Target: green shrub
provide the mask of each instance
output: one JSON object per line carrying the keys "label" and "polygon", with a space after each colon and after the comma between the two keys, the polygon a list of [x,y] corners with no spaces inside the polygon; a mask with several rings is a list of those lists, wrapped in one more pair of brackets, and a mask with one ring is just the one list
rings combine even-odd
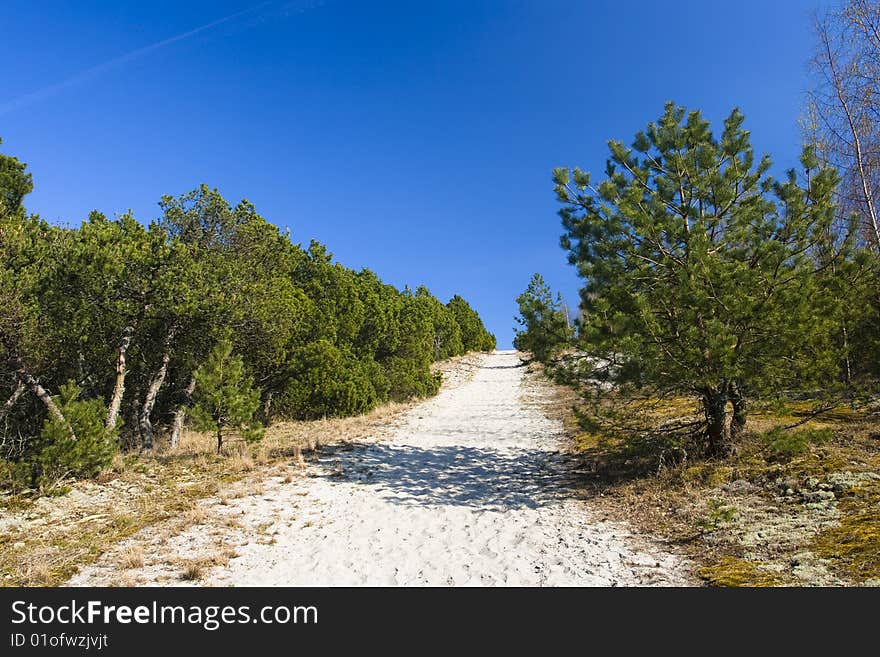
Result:
{"label": "green shrub", "polygon": [[806,452],[811,445],[821,444],[831,439],[833,432],[829,429],[803,429],[799,431],[787,431],[779,426],[762,434],[761,438],[765,442],[772,453],[778,456],[795,456]]}
{"label": "green shrub", "polygon": [[483,329],[478,349],[487,353],[496,349],[497,343],[495,335],[491,333],[487,330]]}
{"label": "green shrub", "polygon": [[524,328],[515,332],[514,347],[521,351],[530,352],[536,360],[546,363],[551,360],[555,353],[569,345],[573,337],[573,329],[560,293],[554,298],[551,291],[540,274],[535,272],[526,290],[516,299],[521,315],[515,319]]}
{"label": "green shrub", "polygon": [[466,353],[462,341],[461,330],[453,314],[436,299],[432,299],[434,332],[433,351],[433,360],[441,360]]}
{"label": "green shrub", "polygon": [[79,400],[81,390],[72,381],[62,387],[55,400],[76,435],[75,439],[71,434],[67,425],[61,420],[50,417],[45,420],[39,440],[38,451],[33,460],[31,474],[37,478],[33,483],[42,485],[51,484],[67,477],[88,477],[95,476],[110,463],[118,448],[115,430],[105,428],[106,407],[100,399]]}
{"label": "green shrub", "polygon": [[496,346],[495,336],[487,331],[480,317],[462,297],[455,295],[446,305],[454,317],[460,328],[462,347],[462,352],[479,351],[493,351]]}
{"label": "green shrub", "polygon": [[706,532],[711,532],[717,530],[719,526],[731,523],[737,516],[737,508],[727,504],[724,500],[718,499],[709,499],[707,505],[707,514],[698,520],[697,524]]}
{"label": "green shrub", "polygon": [[385,367],[389,384],[389,394],[391,399],[395,401],[403,401],[416,397],[423,397],[435,395],[439,390],[442,380],[441,374],[431,372],[429,366],[408,359],[393,357],[386,362]]}
{"label": "green shrub", "polygon": [[354,415],[371,410],[377,403],[377,394],[368,371],[361,362],[349,354],[345,353],[328,340],[324,339],[306,345],[296,351],[292,360],[294,369],[292,379],[278,404],[279,410],[285,415],[299,419],[310,419]]}
{"label": "green shrub", "polygon": [[361,364],[374,390],[376,403],[379,404],[389,401],[391,385],[386,371],[382,364],[370,358],[361,360]]}
{"label": "green shrub", "polygon": [[0,490],[9,492],[15,494],[26,488],[30,485],[32,477],[32,464],[24,461],[13,461],[0,459]]}

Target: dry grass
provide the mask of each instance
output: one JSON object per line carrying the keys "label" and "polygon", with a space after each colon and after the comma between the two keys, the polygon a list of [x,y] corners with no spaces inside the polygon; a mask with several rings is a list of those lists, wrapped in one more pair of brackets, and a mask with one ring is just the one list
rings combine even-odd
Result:
{"label": "dry grass", "polygon": [[[222,505],[237,497],[262,494],[264,478],[279,475],[287,483],[306,467],[322,446],[348,443],[382,435],[393,420],[417,402],[387,404],[362,416],[304,422],[279,422],[269,427],[262,442],[249,445],[230,436],[221,456],[216,454],[215,436],[205,433],[185,432],[178,448],[172,451],[166,442],[159,441],[153,455],[120,454],[96,480],[72,482],[70,494],[53,497],[14,496],[0,499],[0,586],[60,585],[85,564],[92,563],[118,543],[147,527],[162,522],[162,535],[171,535],[210,521],[207,509],[198,501],[216,495]],[[452,359],[434,367],[463,381],[472,374],[476,361],[473,355]],[[122,555],[125,562],[136,563],[134,554]],[[226,524],[236,522],[224,518]]]}
{"label": "dry grass", "polygon": [[183,523],[186,526],[191,526],[203,524],[211,517],[209,512],[203,504],[195,504],[182,515]]}
{"label": "dry grass", "polygon": [[232,472],[249,472],[253,470],[255,466],[255,460],[244,448],[240,447],[227,459],[228,469]]}
{"label": "dry grass", "polygon": [[135,569],[144,567],[145,560],[143,548],[139,545],[134,544],[127,547],[122,551],[119,560],[119,565],[125,569]]}
{"label": "dry grass", "polygon": [[28,585],[41,586],[47,586],[51,585],[53,578],[52,566],[48,563],[39,561],[30,565],[25,573]]}
{"label": "dry grass", "polygon": [[[816,442],[804,441],[797,452],[778,452],[761,436],[773,428],[794,423],[809,414],[813,406],[808,401],[750,408],[746,435],[739,441],[737,453],[727,459],[693,460],[658,466],[658,453],[634,453],[631,445],[581,431],[572,409],[578,402],[573,390],[556,386],[554,397],[543,409],[546,414],[563,420],[577,458],[574,470],[577,489],[600,514],[630,523],[646,533],[663,537],[693,559],[697,573],[710,586],[759,586],[880,583],[880,484],[870,482],[830,494],[830,483],[840,473],[880,473],[880,441],[876,427],[877,417],[843,406],[794,431],[823,429],[829,438]],[[693,400],[677,399],[654,404],[650,409],[658,420],[684,416],[694,404]]]}
{"label": "dry grass", "polygon": [[[6,501],[6,509],[0,512],[0,585],[58,585],[70,577],[80,566],[92,562],[118,542],[155,523],[171,521],[176,531],[207,522],[210,512],[197,501],[217,494],[222,504],[234,498],[263,494],[262,478],[279,474],[292,481],[292,472],[300,471],[320,446],[366,438],[379,433],[386,424],[410,406],[406,404],[392,404],[360,417],[303,422],[284,422],[269,428],[262,444],[249,445],[233,443],[218,457],[212,435],[189,432],[184,433],[179,449],[172,451],[162,444],[151,457],[118,456],[109,469],[94,481],[76,482],[74,495],[46,498],[21,498]],[[129,555],[122,560],[130,562],[133,558]]]}
{"label": "dry grass", "polygon": [[220,544],[208,554],[192,559],[176,561],[176,564],[180,569],[179,579],[186,581],[197,581],[201,579],[212,569],[218,567],[225,567],[231,559],[237,556],[235,550],[230,546]]}
{"label": "dry grass", "polygon": [[185,565],[180,574],[180,579],[184,581],[196,581],[201,579],[204,573],[204,564],[200,561],[191,561]]}

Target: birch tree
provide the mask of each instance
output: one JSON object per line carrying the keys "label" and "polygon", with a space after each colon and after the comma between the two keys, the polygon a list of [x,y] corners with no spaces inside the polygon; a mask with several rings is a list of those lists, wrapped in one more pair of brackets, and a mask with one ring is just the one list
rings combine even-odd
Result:
{"label": "birch tree", "polygon": [[817,145],[820,156],[839,170],[842,178],[838,194],[838,205],[843,215],[856,214],[859,218],[862,237],[875,252],[880,252],[880,104],[880,3],[876,0],[844,0],[842,4],[814,18],[814,26],[817,43],[812,63],[814,84],[809,94],[808,135]]}

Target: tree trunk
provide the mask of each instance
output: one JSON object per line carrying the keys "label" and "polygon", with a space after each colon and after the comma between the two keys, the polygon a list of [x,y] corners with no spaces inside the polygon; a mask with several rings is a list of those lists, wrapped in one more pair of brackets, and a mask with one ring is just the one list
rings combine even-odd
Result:
{"label": "tree trunk", "polygon": [[264,402],[262,411],[263,415],[263,419],[267,425],[269,422],[269,416],[271,408],[271,404],[273,399],[274,393],[270,391],[267,393],[265,402]]}
{"label": "tree trunk", "polygon": [[23,365],[15,372],[22,383],[33,392],[44,405],[51,416],[65,426],[72,439],[76,441],[77,437],[72,426],[55,403],[51,396],[39,382],[39,381],[26,371]]}
{"label": "tree trunk", "polygon": [[176,329],[172,326],[167,335],[165,341],[165,347],[160,367],[153,377],[149,385],[139,418],[142,450],[149,451],[153,450],[154,436],[153,427],[151,421],[151,415],[159,392],[165,380],[171,357],[171,347]]}
{"label": "tree trunk", "polygon": [[3,343],[9,355],[8,362],[13,368],[18,381],[33,392],[44,405],[51,416],[65,426],[71,438],[76,442],[77,436],[72,426],[55,403],[51,396],[39,382],[28,370],[27,366],[15,350],[7,336],[3,336]]}
{"label": "tree trunk", "polygon": [[118,349],[117,355],[116,372],[116,379],[108,410],[105,426],[110,429],[114,428],[117,422],[122,402],[125,385],[125,378],[127,373],[126,362],[126,355],[132,339],[134,331],[134,326],[130,325],[125,328],[123,337]]}
{"label": "tree trunk", "polygon": [[0,419],[6,416],[12,409],[26,389],[25,383],[18,379],[16,389],[0,410]]}
{"label": "tree trunk", "polygon": [[728,400],[727,386],[723,386],[717,389],[709,389],[704,392],[702,402],[707,424],[708,453],[712,456],[727,456],[732,450],[730,431],[728,424],[728,412],[727,408]]}
{"label": "tree trunk", "polygon": [[730,433],[731,441],[735,441],[744,432],[747,420],[747,401],[743,393],[741,385],[734,383],[730,385],[730,398],[733,410],[730,428]]}
{"label": "tree trunk", "polygon": [[[76,433],[71,425],[51,396],[35,377],[29,372],[24,362],[12,346],[8,340],[4,339],[3,343],[9,353],[9,363],[14,367],[15,374],[20,384],[22,383],[35,394],[52,417],[61,422],[66,426],[71,438],[76,439]],[[9,400],[5,403],[9,404]]]}
{"label": "tree trunk", "polygon": [[151,419],[151,415],[160,389],[164,382],[167,372],[168,365],[170,361],[170,351],[166,351],[163,355],[161,366],[152,379],[149,385],[139,419],[142,449],[146,451],[152,450],[154,434]]}
{"label": "tree trunk", "polygon": [[178,447],[185,421],[187,411],[191,398],[196,386],[196,379],[192,377],[185,391],[185,401],[179,405],[174,415],[173,426],[171,436],[171,448],[174,449]]}

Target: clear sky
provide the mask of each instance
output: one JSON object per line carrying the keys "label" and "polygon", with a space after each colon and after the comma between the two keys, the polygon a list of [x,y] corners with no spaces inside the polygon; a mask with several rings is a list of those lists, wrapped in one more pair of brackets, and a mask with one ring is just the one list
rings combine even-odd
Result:
{"label": "clear sky", "polygon": [[157,217],[159,196],[186,192],[203,182],[218,187],[229,200],[249,199],[270,222],[290,228],[294,241],[322,240],[347,267],[369,267],[395,286],[425,284],[443,300],[458,292],[470,301],[505,348],[512,340],[517,297],[537,270],[573,304],[579,283],[557,242],[561,231],[550,175],[553,166],[574,165],[601,173],[610,137],[630,142],[634,133],[659,116],[667,99],[700,110],[717,125],[733,106],[742,107],[757,150],[772,154],[778,172],[795,164],[801,141],[799,126],[812,43],[810,16],[817,3],[807,0],[555,1],[437,1],[433,2],[193,0],[110,1],[4,0],[2,10],[0,125],[3,151],[27,162],[37,185],[26,206],[51,221],[77,225],[94,207],[112,216],[130,208],[145,222]]}

